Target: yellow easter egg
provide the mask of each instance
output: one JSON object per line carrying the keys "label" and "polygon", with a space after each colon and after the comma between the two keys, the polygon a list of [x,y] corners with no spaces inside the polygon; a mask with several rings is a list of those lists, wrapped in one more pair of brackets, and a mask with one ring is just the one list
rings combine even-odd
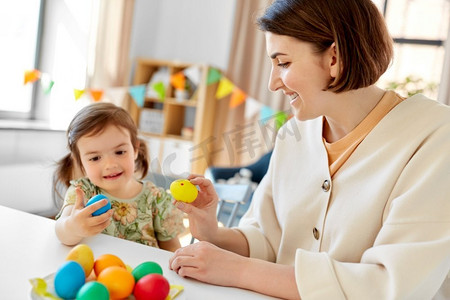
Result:
{"label": "yellow easter egg", "polygon": [[82,267],[85,273],[86,277],[88,277],[92,271],[94,264],[94,255],[92,250],[88,245],[84,244],[80,244],[71,249],[71,250],[66,257],[67,261],[71,260],[79,263]]}
{"label": "yellow easter egg", "polygon": [[173,181],[170,186],[170,190],[173,197],[178,201],[189,203],[193,202],[197,197],[198,193],[196,186],[192,184],[189,180],[183,179],[180,179]]}

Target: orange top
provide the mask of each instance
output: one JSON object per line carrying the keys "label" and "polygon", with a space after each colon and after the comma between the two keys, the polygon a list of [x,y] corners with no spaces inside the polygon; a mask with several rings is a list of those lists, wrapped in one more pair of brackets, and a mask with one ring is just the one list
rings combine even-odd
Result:
{"label": "orange top", "polygon": [[390,110],[405,99],[399,95],[392,91],[387,91],[378,103],[360,124],[359,124],[349,133],[341,139],[333,143],[329,143],[324,139],[323,139],[328,155],[330,174],[332,178],[336,172],[347,160],[360,143],[361,143],[368,134]]}

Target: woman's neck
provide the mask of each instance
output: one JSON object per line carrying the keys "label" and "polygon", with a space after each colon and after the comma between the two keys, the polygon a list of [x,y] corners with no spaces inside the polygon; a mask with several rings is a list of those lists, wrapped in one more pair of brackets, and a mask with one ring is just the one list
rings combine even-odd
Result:
{"label": "woman's neck", "polygon": [[378,103],[383,96],[385,91],[375,86],[371,86],[369,87],[342,93],[336,95],[335,99],[332,99],[333,103],[329,108],[328,113],[323,116],[325,117],[323,131],[323,136],[327,142],[332,143],[338,141],[352,131],[372,110]]}

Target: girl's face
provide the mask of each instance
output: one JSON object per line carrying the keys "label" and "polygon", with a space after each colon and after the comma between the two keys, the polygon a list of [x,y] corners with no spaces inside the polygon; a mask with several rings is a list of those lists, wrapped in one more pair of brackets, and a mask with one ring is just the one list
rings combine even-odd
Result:
{"label": "girl's face", "polygon": [[271,59],[272,65],[271,76],[269,82],[269,89],[272,91],[282,90],[284,94],[290,97],[290,103],[294,111],[295,117],[300,120],[305,120],[312,119],[325,114],[327,107],[327,100],[331,92],[323,91],[329,84],[334,74],[336,66],[335,61],[335,55],[333,58],[333,46],[322,54],[314,53],[312,45],[289,36],[279,35],[268,32],[266,32],[266,46],[268,55]]}
{"label": "girl's face", "polygon": [[135,186],[136,180],[134,179],[135,163],[138,154],[133,147],[128,130],[112,125],[108,125],[103,131],[98,134],[91,136],[84,136],[79,139],[77,143],[82,164],[87,177],[91,180],[92,183],[109,193],[117,197],[126,197],[125,192]]}

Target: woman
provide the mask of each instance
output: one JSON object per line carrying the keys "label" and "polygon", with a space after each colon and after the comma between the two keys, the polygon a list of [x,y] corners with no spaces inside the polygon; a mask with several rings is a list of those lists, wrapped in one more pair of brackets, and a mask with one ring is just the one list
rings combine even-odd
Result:
{"label": "woman", "polygon": [[[214,284],[244,288],[280,298],[307,299],[450,299],[450,280],[448,276],[450,268],[450,155],[450,109],[418,94],[406,100],[393,92],[378,88],[375,83],[388,67],[392,57],[392,42],[380,13],[371,0],[275,0],[257,22],[266,35],[267,53],[273,63],[269,87],[273,91],[280,90],[289,97],[295,117],[288,122],[278,135],[268,172],[256,190],[249,210],[235,229],[217,228],[215,216],[217,196],[210,181],[200,176],[190,176],[191,182],[200,186],[200,194],[192,205],[177,203],[178,207],[189,215],[191,232],[200,242],[176,251],[169,264],[178,274]],[[300,135],[290,135],[292,127],[299,131]]]}

